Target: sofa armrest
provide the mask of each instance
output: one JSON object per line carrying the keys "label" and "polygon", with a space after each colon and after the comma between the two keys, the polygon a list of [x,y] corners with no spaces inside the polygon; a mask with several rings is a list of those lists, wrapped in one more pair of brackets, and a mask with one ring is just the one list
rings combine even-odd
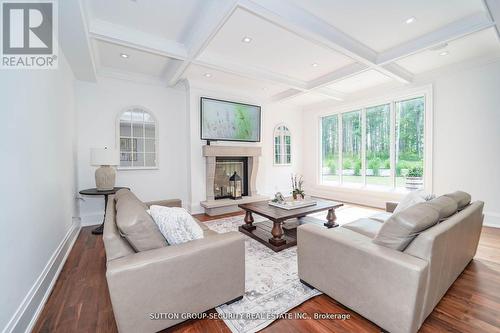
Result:
{"label": "sofa armrest", "polygon": [[168,200],[162,200],[145,202],[145,203],[148,208],[153,205],[163,206],[168,207],[182,207],[182,201],[179,199],[170,199]]}
{"label": "sofa armrest", "polygon": [[337,301],[359,313],[388,331],[393,332],[416,332],[420,324],[419,319],[422,308],[424,291],[426,284],[428,265],[426,261],[389,248],[372,243],[371,239],[354,231],[341,227],[329,230],[313,225],[303,225],[298,228],[298,271],[300,279],[332,297]]}
{"label": "sofa armrest", "polygon": [[177,245],[137,253],[108,262],[106,275],[115,317],[120,332],[155,332],[179,323],[185,319],[181,318],[158,320],[151,320],[149,315],[157,313],[200,313],[243,295],[245,290],[245,271],[244,238],[239,232],[229,232],[208,237]]}
{"label": "sofa armrest", "polygon": [[388,212],[393,213],[396,208],[398,204],[398,202],[396,202],[388,201],[390,202],[386,202],[386,212]]}

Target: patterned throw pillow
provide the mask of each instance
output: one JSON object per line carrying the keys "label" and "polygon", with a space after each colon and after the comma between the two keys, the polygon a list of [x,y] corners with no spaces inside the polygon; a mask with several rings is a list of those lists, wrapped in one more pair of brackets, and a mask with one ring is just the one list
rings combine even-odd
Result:
{"label": "patterned throw pillow", "polygon": [[177,207],[168,207],[153,205],[148,211],[157,225],[159,229],[170,245],[181,244],[193,240],[203,238],[203,231],[201,228],[192,217],[185,209]]}

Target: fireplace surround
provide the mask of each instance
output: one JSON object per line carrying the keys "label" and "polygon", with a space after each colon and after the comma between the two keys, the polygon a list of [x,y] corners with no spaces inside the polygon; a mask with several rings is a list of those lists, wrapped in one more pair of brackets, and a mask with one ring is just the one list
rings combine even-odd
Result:
{"label": "fireplace surround", "polygon": [[[205,212],[210,216],[239,211],[238,204],[264,200],[268,197],[261,196],[257,194],[256,183],[259,165],[259,159],[261,155],[261,147],[249,146],[224,146],[211,144],[203,146],[202,151],[206,161],[206,200],[201,202],[201,206],[205,208]],[[243,198],[238,200],[234,200],[224,197],[216,187],[216,183],[220,182],[220,178],[227,176],[227,169],[225,174],[219,170],[216,175],[218,160],[220,165],[220,163],[230,161],[243,163],[243,174],[239,176],[246,179],[246,189],[243,190]],[[244,163],[246,162],[246,175],[245,170]]]}

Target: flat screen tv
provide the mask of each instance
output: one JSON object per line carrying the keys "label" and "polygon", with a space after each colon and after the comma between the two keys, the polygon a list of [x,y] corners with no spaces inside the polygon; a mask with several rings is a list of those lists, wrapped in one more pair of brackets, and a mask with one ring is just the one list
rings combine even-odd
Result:
{"label": "flat screen tv", "polygon": [[211,141],[233,141],[260,142],[261,122],[261,107],[253,105],[201,97],[200,106],[201,104],[201,139]]}

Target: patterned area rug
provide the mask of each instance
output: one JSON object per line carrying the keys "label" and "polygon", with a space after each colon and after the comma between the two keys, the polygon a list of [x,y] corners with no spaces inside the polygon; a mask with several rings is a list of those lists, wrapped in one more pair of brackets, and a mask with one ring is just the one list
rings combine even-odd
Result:
{"label": "patterned area rug", "polygon": [[[297,261],[296,246],[277,253],[245,235],[246,277],[246,291],[242,300],[228,305],[223,305],[216,308],[217,312],[224,316],[224,321],[231,331],[237,333],[251,333],[259,331],[270,324],[282,314],[321,293],[304,285],[299,281],[297,269]],[[244,224],[243,216],[236,216],[205,223],[211,229],[221,233],[238,230],[238,226]],[[255,216],[255,224],[263,220]]]}
{"label": "patterned area rug", "polygon": [[[259,331],[269,325],[281,315],[311,298],[322,293],[304,285],[299,281],[297,269],[297,257],[296,246],[277,253],[245,235],[246,277],[246,291],[243,299],[230,305],[224,305],[216,308],[218,313],[231,318],[223,319],[227,326],[235,333],[251,333]],[[337,222],[341,225],[363,217],[367,217],[380,212],[380,210],[356,206],[346,205],[336,210]],[[243,215],[206,222],[209,228],[220,233],[238,230],[238,226],[244,224]],[[326,221],[326,211],[312,215]],[[254,215],[255,223],[265,220],[264,218]]]}

